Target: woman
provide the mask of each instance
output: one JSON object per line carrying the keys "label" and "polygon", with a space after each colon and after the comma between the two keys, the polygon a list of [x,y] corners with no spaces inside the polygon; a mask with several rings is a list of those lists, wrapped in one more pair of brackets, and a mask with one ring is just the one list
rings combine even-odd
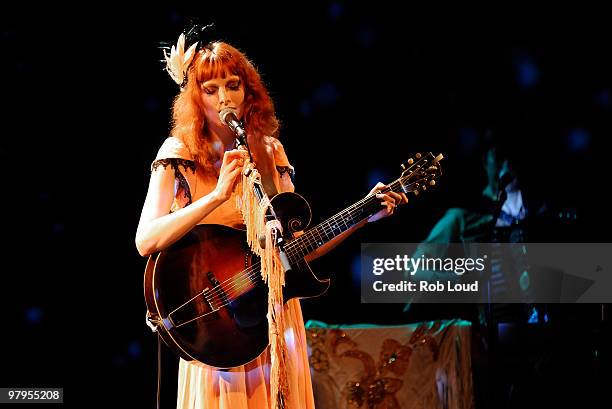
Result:
{"label": "woman", "polygon": [[[199,224],[218,224],[241,228],[244,222],[236,205],[234,190],[247,155],[243,150],[234,149],[235,135],[219,118],[219,112],[226,108],[233,108],[245,125],[250,146],[266,192],[270,197],[280,192],[293,191],[293,169],[277,137],[279,126],[271,99],[256,70],[242,53],[227,43],[211,42],[198,49],[195,43],[184,52],[185,39],[183,35],[167,60],[169,73],[182,89],[174,102],[172,135],[162,145],[152,165],[151,177],[136,236],[136,247],[143,257],[166,248]],[[228,371],[220,371],[202,364],[180,360],[177,408],[271,408],[269,377],[270,354],[268,350],[254,361]],[[290,392],[286,408],[314,408],[304,326],[299,300],[293,299],[285,303],[286,337],[288,364],[286,377]],[[363,224],[392,214],[396,205],[408,201],[404,194],[390,193],[376,195],[381,200],[382,210],[330,242],[308,257],[312,259],[324,254]],[[385,187],[379,183],[373,190]]]}

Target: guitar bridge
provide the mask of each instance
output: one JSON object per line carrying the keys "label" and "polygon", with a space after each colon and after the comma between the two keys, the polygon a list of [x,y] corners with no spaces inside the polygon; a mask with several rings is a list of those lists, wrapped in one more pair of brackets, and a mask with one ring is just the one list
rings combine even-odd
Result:
{"label": "guitar bridge", "polygon": [[[227,295],[223,289],[222,288],[219,281],[216,278],[213,273],[209,271],[206,275],[208,279],[212,286],[212,289],[217,293],[223,304],[227,304],[229,302],[228,299]],[[210,304],[210,302],[206,296],[206,298],[208,303]],[[214,309],[218,311],[219,308]]]}
{"label": "guitar bridge", "polygon": [[209,291],[210,293],[210,288],[207,288],[201,292],[201,294],[205,301],[207,306],[210,308],[211,312],[215,312],[220,308],[215,308],[212,303],[208,296]]}

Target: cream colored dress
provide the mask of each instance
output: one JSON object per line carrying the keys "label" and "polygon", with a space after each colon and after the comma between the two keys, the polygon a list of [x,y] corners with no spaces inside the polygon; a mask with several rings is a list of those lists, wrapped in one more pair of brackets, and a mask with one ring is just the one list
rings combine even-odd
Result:
{"label": "cream colored dress", "polygon": [[[188,362],[180,358],[178,377],[177,409],[264,409],[271,408],[269,379],[270,367],[269,347],[263,354],[249,364],[234,368],[228,371],[221,371],[200,363]],[[287,327],[285,335],[289,358],[287,372],[289,388],[287,409],[314,409],[314,402],[307,351],[307,345],[303,319],[299,300],[293,299],[286,303],[285,312]],[[211,192],[216,187],[216,178],[204,175],[196,166],[186,146],[177,138],[170,137],[162,144],[152,168],[162,167],[175,172],[175,199],[172,207],[173,211],[183,207]],[[279,192],[294,191],[292,180],[293,168],[289,163],[281,143],[277,139],[269,137],[265,139],[268,153],[274,155],[277,171],[274,175],[273,182]],[[199,224],[219,224],[234,227],[243,227],[242,218],[235,206],[235,196],[229,199],[202,220]]]}

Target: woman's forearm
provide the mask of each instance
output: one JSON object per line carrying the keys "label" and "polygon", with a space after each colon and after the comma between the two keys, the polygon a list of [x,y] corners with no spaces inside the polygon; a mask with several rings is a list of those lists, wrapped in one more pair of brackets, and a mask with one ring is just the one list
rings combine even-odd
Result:
{"label": "woman's forearm", "polygon": [[327,253],[333,249],[347,238],[357,230],[367,224],[367,219],[365,219],[358,223],[346,231],[340,234],[333,239],[326,243],[309,254],[305,258],[306,261],[311,261],[322,256]]}
{"label": "woman's forearm", "polygon": [[187,233],[205,217],[225,201],[214,191],[197,200],[191,204],[174,212],[154,219],[144,223],[139,227],[136,236],[136,245],[139,252],[142,256],[146,256],[166,248],[181,238]]}

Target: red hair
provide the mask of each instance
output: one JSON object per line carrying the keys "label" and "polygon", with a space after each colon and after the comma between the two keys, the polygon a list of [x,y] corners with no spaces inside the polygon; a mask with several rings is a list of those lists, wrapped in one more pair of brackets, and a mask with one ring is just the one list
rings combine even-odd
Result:
{"label": "red hair", "polygon": [[228,74],[239,75],[245,92],[243,121],[249,136],[249,144],[257,160],[257,164],[262,176],[269,173],[274,159],[265,152],[264,136],[278,137],[279,122],[275,115],[274,105],[256,69],[243,53],[227,43],[221,42],[214,42],[197,53],[188,71],[187,85],[174,100],[173,109],[173,124],[171,134],[184,142],[198,164],[209,174],[215,174],[213,164],[218,158],[212,147],[212,142],[203,108],[201,83],[213,78],[224,77]]}

